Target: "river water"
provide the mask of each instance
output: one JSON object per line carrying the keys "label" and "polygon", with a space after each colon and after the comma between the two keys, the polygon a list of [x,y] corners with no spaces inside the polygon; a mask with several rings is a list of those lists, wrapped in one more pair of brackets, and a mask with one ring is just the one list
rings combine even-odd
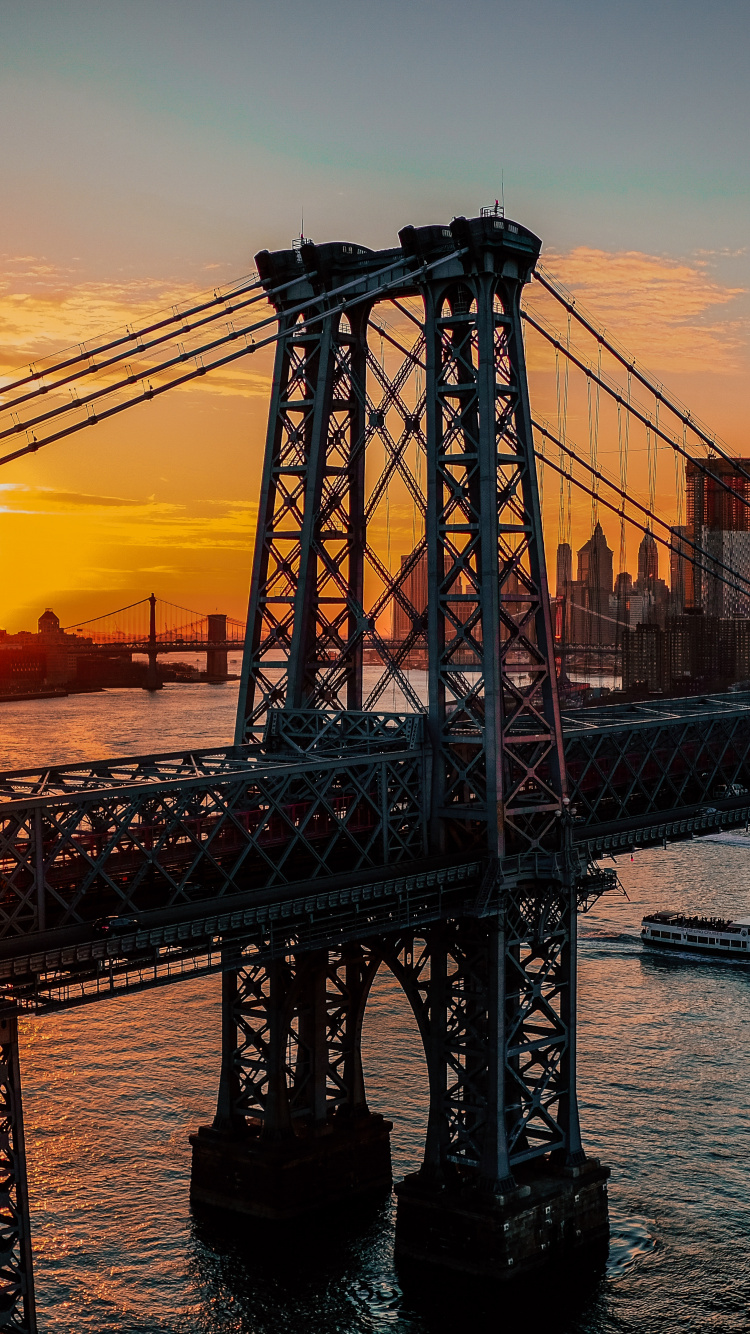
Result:
{"label": "river water", "polygon": [[[612,1241],[608,1271],[592,1289],[559,1293],[534,1283],[522,1312],[511,1313],[504,1298],[490,1308],[440,1310],[402,1293],[392,1263],[393,1207],[389,1202],[339,1229],[290,1239],[285,1248],[232,1222],[223,1227],[190,1216],[188,1132],[212,1116],[218,1075],[219,1027],[218,979],[191,980],[153,993],[111,999],[78,1011],[22,1022],[22,1058],[40,1329],[47,1334],[183,1334],[297,1334],[434,1334],[461,1329],[502,1331],[545,1324],[560,1334],[660,1334],[670,1331],[747,1331],[750,1327],[750,1211],[750,966],[649,955],[638,941],[643,911],[672,905],[693,913],[750,913],[750,847],[697,841],[621,859],[617,868],[629,897],[605,900],[581,922],[580,1001],[580,1084],[584,1145],[611,1165]],[[237,686],[173,685],[152,696],[134,690],[0,706],[0,768],[221,743],[231,736]],[[364,1049],[370,1106],[392,1118],[395,1176],[418,1166],[426,1118],[426,1072],[413,1022],[393,982],[378,978],[365,1020]]]}

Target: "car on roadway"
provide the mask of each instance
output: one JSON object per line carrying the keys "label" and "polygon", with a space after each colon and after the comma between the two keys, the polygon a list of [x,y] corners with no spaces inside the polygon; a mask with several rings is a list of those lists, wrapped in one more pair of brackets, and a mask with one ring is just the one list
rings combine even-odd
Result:
{"label": "car on roadway", "polygon": [[95,921],[94,928],[98,935],[121,935],[138,930],[140,925],[139,918],[133,915],[125,914],[121,915],[112,915],[101,917]]}

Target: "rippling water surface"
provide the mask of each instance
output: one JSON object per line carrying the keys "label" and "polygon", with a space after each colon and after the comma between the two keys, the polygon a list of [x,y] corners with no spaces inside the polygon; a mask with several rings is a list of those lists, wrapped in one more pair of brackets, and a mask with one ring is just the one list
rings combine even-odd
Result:
{"label": "rippling water surface", "polygon": [[[647,908],[674,906],[698,913],[750,913],[750,847],[695,842],[620,860],[618,868],[629,898],[604,901],[581,923],[580,1084],[585,1144],[611,1165],[612,1240],[608,1272],[591,1291],[559,1294],[533,1284],[521,1318],[502,1301],[462,1317],[403,1296],[392,1266],[393,1210],[389,1202],[359,1218],[291,1237],[283,1253],[262,1233],[190,1217],[188,1132],[212,1115],[219,1069],[218,979],[192,980],[153,993],[104,1001],[80,1011],[23,1022],[22,1054],[40,1327],[51,1334],[97,1331],[125,1334],[266,1334],[304,1330],[314,1334],[426,1334],[456,1328],[499,1331],[544,1323],[558,1334],[662,1334],[670,1330],[746,1332],[750,1327],[750,1280],[746,1258],[750,1234],[750,966],[660,956],[643,951],[637,931]],[[231,734],[236,686],[171,686],[154,696],[130,690],[0,707],[0,768],[225,742]],[[394,1119],[394,1171],[398,1177],[418,1165],[426,1117],[426,1075],[415,1027],[393,982],[378,978],[367,1015],[363,1046],[371,1106]]]}

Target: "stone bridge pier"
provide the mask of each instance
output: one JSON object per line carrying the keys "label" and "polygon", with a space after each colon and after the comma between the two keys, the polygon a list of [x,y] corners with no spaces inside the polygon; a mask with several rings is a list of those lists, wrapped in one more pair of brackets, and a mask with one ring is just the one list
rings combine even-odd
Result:
{"label": "stone bridge pier", "polygon": [[228,958],[223,980],[222,1064],[216,1118],[193,1135],[192,1201],[279,1223],[389,1191],[391,1184],[390,1123],[369,1108],[361,1052],[362,1023],[369,993],[378,968],[385,966],[406,995],[422,1036],[429,1080],[424,1159],[418,1170],[397,1184],[396,1257],[402,1266],[426,1272],[433,1268],[500,1282],[558,1263],[603,1261],[608,1247],[607,1169],[582,1151],[575,1084],[575,891],[550,883],[521,885],[505,895],[504,910],[436,922],[423,929],[304,953]]}
{"label": "stone bridge pier", "polygon": [[381,958],[371,948],[354,944],[300,955],[257,957],[223,973],[222,1020],[222,1062],[216,1118],[190,1138],[193,1146],[192,1198],[199,1203],[228,1208],[256,1217],[281,1221],[363,1194],[388,1191],[391,1183],[390,1123],[367,1109],[360,1044],[365,1003]]}

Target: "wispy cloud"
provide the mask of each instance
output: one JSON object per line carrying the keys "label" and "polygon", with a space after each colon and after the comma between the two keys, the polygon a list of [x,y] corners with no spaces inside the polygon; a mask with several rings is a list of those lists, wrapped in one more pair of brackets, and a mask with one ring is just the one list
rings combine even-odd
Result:
{"label": "wispy cloud", "polygon": [[47,508],[53,508],[75,506],[93,509],[106,508],[137,508],[149,503],[137,499],[62,490],[49,487],[36,487],[20,483],[1,483],[0,490],[6,500],[13,501],[17,500],[25,506],[36,502],[39,507],[35,512],[43,512]]}
{"label": "wispy cloud", "polygon": [[99,495],[12,483],[0,485],[0,510],[9,514],[63,517],[66,513],[75,513],[85,520],[89,531],[99,542],[116,545],[120,548],[146,546],[156,548],[166,545],[170,550],[221,549],[245,549],[257,521],[257,501],[195,499],[193,503],[178,504],[151,497],[139,499]]}
{"label": "wispy cloud", "polygon": [[[722,284],[712,273],[707,258],[680,260],[633,251],[611,252],[580,246],[567,254],[544,253],[544,266],[570,290],[605,331],[627,347],[640,363],[682,374],[709,367],[715,372],[735,372],[748,360],[748,322],[737,306],[746,289]],[[564,322],[564,314],[539,287],[532,286],[529,295],[530,304],[543,310],[560,328]]]}
{"label": "wispy cloud", "polygon": [[[40,257],[4,257],[0,262],[0,388],[31,362],[39,362],[61,351],[73,349],[92,338],[126,333],[127,329],[141,327],[197,298],[194,287],[155,279],[97,282],[79,281],[74,270],[58,268]],[[243,360],[191,382],[194,392],[224,395],[260,396],[268,393],[269,371]],[[153,362],[134,351],[126,373],[139,377],[153,375]],[[96,388],[122,374],[121,369],[97,376]],[[225,327],[221,321],[206,332],[205,342],[220,335]],[[163,344],[164,356],[182,352],[182,345]],[[235,320],[235,329],[243,326],[241,313]]]}
{"label": "wispy cloud", "polygon": [[744,257],[748,252],[748,247],[744,246],[737,248],[723,247],[716,249],[708,249],[704,248],[698,249],[693,253],[700,259],[714,259],[718,258],[723,259],[732,259]]}

